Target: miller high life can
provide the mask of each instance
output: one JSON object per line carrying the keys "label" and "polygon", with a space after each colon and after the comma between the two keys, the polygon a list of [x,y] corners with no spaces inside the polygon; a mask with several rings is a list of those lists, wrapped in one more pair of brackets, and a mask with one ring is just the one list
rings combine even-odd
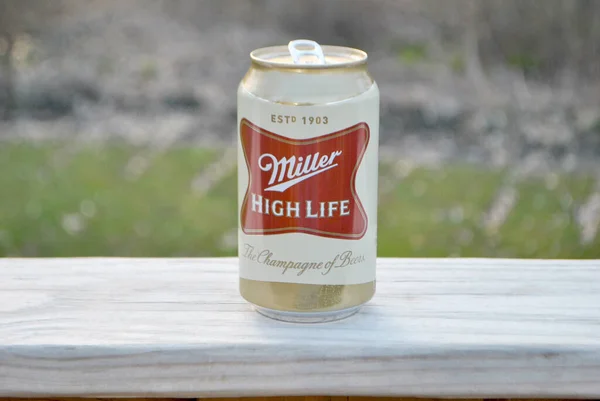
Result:
{"label": "miller high life can", "polygon": [[251,66],[238,88],[238,177],[240,293],[260,313],[279,320],[299,322],[320,322],[339,319],[352,314],[374,296],[376,265],[379,117],[379,89],[367,70],[366,52],[351,48],[321,45],[309,40],[296,40],[287,45],[257,49],[251,53]]}

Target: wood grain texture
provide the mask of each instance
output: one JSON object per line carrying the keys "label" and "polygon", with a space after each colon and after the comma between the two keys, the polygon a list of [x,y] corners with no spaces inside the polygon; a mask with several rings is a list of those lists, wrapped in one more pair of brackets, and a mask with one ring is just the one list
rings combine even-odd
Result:
{"label": "wood grain texture", "polygon": [[0,396],[176,397],[305,396],[400,396],[475,398],[589,398],[600,397],[600,261],[544,261],[461,259],[379,259],[377,296],[359,314],[344,321],[317,325],[299,325],[274,322],[257,314],[238,296],[236,259],[4,259],[0,261]]}

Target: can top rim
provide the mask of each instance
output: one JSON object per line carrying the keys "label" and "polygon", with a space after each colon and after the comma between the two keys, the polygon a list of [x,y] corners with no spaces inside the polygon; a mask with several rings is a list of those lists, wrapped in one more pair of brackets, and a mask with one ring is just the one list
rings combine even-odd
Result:
{"label": "can top rim", "polygon": [[344,68],[359,66],[366,64],[368,58],[367,53],[361,50],[349,47],[325,45],[321,46],[325,60],[325,64],[294,63],[292,56],[289,51],[287,46],[272,46],[257,49],[251,52],[250,57],[253,62],[265,67],[289,69],[308,69],[312,70]]}

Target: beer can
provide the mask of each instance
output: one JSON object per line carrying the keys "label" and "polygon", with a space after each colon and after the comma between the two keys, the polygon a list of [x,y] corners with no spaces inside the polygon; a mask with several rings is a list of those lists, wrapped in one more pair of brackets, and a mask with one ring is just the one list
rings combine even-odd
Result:
{"label": "beer can", "polygon": [[378,146],[379,138],[379,89],[367,70],[367,53],[357,49],[335,46],[322,46],[310,40],[294,40],[287,45],[261,48],[250,53],[251,65],[238,87],[238,222],[240,293],[259,312],[274,319],[296,322],[322,322],[340,319],[352,315],[375,294],[377,233]]}

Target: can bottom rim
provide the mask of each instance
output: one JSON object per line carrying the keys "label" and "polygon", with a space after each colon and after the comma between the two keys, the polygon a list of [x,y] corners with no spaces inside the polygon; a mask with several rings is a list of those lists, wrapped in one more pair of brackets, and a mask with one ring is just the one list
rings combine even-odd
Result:
{"label": "can bottom rim", "polygon": [[357,313],[362,307],[362,305],[336,311],[316,312],[291,312],[275,310],[254,305],[253,308],[260,314],[272,319],[292,323],[323,323],[335,321],[347,318]]}

